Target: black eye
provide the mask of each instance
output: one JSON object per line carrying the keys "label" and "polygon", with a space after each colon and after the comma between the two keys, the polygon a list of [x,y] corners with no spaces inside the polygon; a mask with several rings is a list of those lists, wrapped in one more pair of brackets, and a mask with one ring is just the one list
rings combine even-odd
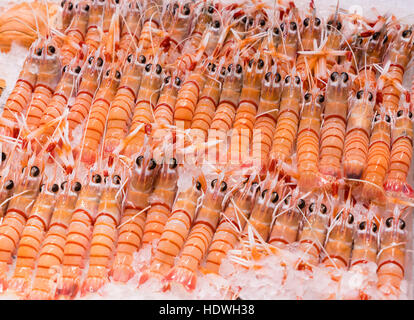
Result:
{"label": "black eye", "polygon": [[331,20],[329,21],[328,21],[327,25],[327,29],[330,30],[333,23],[333,21]]}
{"label": "black eye", "polygon": [[61,3],[61,7],[63,8],[66,1],[67,0],[63,0]]}
{"label": "black eye", "polygon": [[156,166],[157,165],[154,159],[151,159],[149,163],[149,167],[148,165],[149,170],[153,170]]}
{"label": "black eye", "polygon": [[308,18],[306,18],[303,22],[304,26],[307,27],[309,26],[310,19]]}
{"label": "black eye", "polygon": [[309,207],[309,212],[313,212],[314,210],[315,204],[313,203],[311,203]]}
{"label": "black eye", "polygon": [[218,179],[214,179],[213,181],[212,179],[211,186],[213,189],[216,183],[217,183]]}
{"label": "black eye", "polygon": [[115,175],[112,180],[115,185],[120,185],[121,181],[121,179],[119,175]]}
{"label": "black eye", "polygon": [[210,69],[213,74],[216,70],[216,65],[215,64],[211,64]]}
{"label": "black eye", "polygon": [[380,36],[380,32],[376,32],[372,35],[372,39],[376,41],[377,40],[378,40]]}
{"label": "black eye", "polygon": [[156,72],[157,74],[161,74],[162,70],[162,68],[158,63],[156,66]]}
{"label": "black eye", "polygon": [[246,16],[242,19],[242,23],[245,24],[246,24],[247,20],[247,17]]}
{"label": "black eye", "polygon": [[198,180],[196,183],[196,188],[197,190],[201,190],[202,185],[201,184]]}
{"label": "black eye", "polygon": [[219,29],[220,27],[220,23],[217,19],[216,21],[214,21],[213,25],[215,29]]}
{"label": "black eye", "polygon": [[46,184],[41,184],[39,187],[39,192],[42,192],[43,188],[43,186]]}
{"label": "black eye", "polygon": [[61,190],[64,190],[65,188],[66,183],[67,185],[67,181],[63,181],[65,182],[62,182],[60,186]]}
{"label": "black eye", "polygon": [[106,74],[107,78],[110,74],[110,70],[111,69],[107,70]]}
{"label": "black eye", "polygon": [[385,118],[386,122],[389,123],[390,123],[391,119],[389,115],[386,115]]}
{"label": "black eye", "polygon": [[92,181],[97,184],[98,184],[102,182],[102,178],[99,174],[95,174],[94,176],[93,174]]}
{"label": "black eye", "polygon": [[84,8],[85,11],[88,12],[90,7],[88,6],[90,5],[86,5]]}
{"label": "black eye", "polygon": [[250,189],[251,192],[255,192],[256,190],[259,191],[260,189],[259,184],[257,182],[253,182]]}
{"label": "black eye", "polygon": [[342,26],[341,22],[338,22],[337,25],[337,29],[339,32],[342,28]]}
{"label": "black eye", "polygon": [[371,103],[373,100],[373,95],[370,91],[369,93],[369,98],[368,98]]}
{"label": "black eye", "polygon": [[100,67],[103,65],[103,59],[100,57],[98,57],[97,62],[97,66]]}
{"label": "black eye", "polygon": [[284,28],[285,26],[283,22],[280,26],[281,31],[284,31]]}
{"label": "black eye", "polygon": [[73,8],[73,4],[71,3],[69,3],[68,8],[70,10],[74,9]]}
{"label": "black eye", "polygon": [[410,111],[408,115],[411,120],[412,117],[412,112]]}
{"label": "black eye", "polygon": [[323,103],[325,100],[324,96],[323,95],[319,95],[318,99],[319,103]]}
{"label": "black eye", "polygon": [[286,76],[285,81],[285,82],[287,85],[290,81],[291,77],[290,76]]}
{"label": "black eye", "polygon": [[298,86],[301,82],[300,77],[296,76],[295,77],[295,82]]}
{"label": "black eye", "polygon": [[51,188],[51,191],[54,193],[58,192],[59,188],[58,184],[53,184]]}
{"label": "black eye", "polygon": [[77,66],[74,71],[76,74],[79,74],[81,70],[81,67],[79,66]]}
{"label": "black eye", "polygon": [[290,27],[292,31],[296,31],[297,29],[297,24],[295,22],[291,22],[290,25]]}
{"label": "black eye", "polygon": [[399,110],[397,113],[397,117],[401,117],[403,114],[403,110]]}
{"label": "black eye", "polygon": [[237,64],[236,67],[236,73],[240,74],[242,72],[242,68],[240,64]]}
{"label": "black eye", "polygon": [[88,60],[88,63],[91,64],[92,64],[92,63],[94,59],[95,58],[91,56]]}
{"label": "black eye", "polygon": [[374,121],[376,122],[380,120],[380,114],[378,114],[375,116],[375,120]]}
{"label": "black eye", "polygon": [[363,90],[361,90],[357,92],[357,96],[356,94],[357,99],[361,99],[363,95]]}
{"label": "black eye", "polygon": [[352,224],[354,222],[354,218],[352,214],[350,214],[349,213],[348,218],[347,220],[348,224]]}
{"label": "black eye", "polygon": [[133,56],[131,53],[127,58],[127,60],[130,64],[131,63]]}
{"label": "black eye", "polygon": [[331,81],[335,82],[335,80],[336,82],[339,76],[339,73],[337,72],[333,72],[330,77]]}
{"label": "black eye", "polygon": [[209,5],[208,12],[208,13],[212,14],[214,11],[214,7],[210,6]]}
{"label": "black eye", "polygon": [[408,38],[411,34],[412,33],[411,30],[405,30],[402,34],[403,38]]}
{"label": "black eye", "polygon": [[146,61],[146,57],[144,55],[140,55],[139,59],[139,63],[144,64]]}
{"label": "black eye", "polygon": [[220,74],[223,76],[225,76],[226,72],[227,71],[225,67],[222,67],[221,70]]}
{"label": "black eye", "polygon": [[48,48],[48,52],[49,54],[53,54],[57,51],[56,50],[54,46],[49,46]]}
{"label": "black eye", "polygon": [[32,177],[36,177],[40,174],[40,170],[37,166],[33,166],[32,168],[31,166],[30,174]]}
{"label": "black eye", "polygon": [[8,180],[5,184],[5,187],[7,190],[11,190],[14,186],[14,182],[12,180]]}
{"label": "black eye", "polygon": [[279,32],[279,28],[275,27],[273,30],[273,32],[275,35],[279,35],[280,31]]}
{"label": "black eye", "polygon": [[80,182],[76,182],[73,186],[72,189],[73,191],[78,192],[82,189],[82,186]]}
{"label": "black eye", "polygon": [[278,73],[277,73],[275,78],[275,82],[278,83],[281,81],[281,75]]}
{"label": "black eye", "polygon": [[6,155],[3,151],[1,154],[1,160],[3,163],[6,159]]}
{"label": "black eye", "polygon": [[265,74],[265,78],[266,82],[269,82],[270,81],[271,73],[272,72],[269,72]]}
{"label": "black eye", "polygon": [[321,203],[320,211],[322,214],[326,214],[327,210],[327,209],[326,205],[322,204]]}
{"label": "black eye", "polygon": [[252,26],[254,22],[253,18],[249,18],[249,26]]}
{"label": "black eye", "polygon": [[261,19],[263,20],[260,20],[259,25],[262,27],[264,27],[266,23],[265,20]]}
{"label": "black eye", "polygon": [[186,4],[183,9],[183,14],[185,15],[189,15],[191,11],[188,5]]}
{"label": "black eye", "polygon": [[268,191],[268,189],[266,189],[262,192],[261,197],[264,198],[265,198],[266,194]]}
{"label": "black eye", "polygon": [[252,67],[253,63],[254,63],[254,59],[251,59],[248,64],[249,67]]}
{"label": "black eye", "polygon": [[261,70],[264,66],[264,61],[261,59],[259,59],[258,62],[258,69]]}
{"label": "black eye", "polygon": [[378,229],[378,228],[376,224],[377,223],[373,223],[372,230],[375,234],[376,233]]}
{"label": "black eye", "polygon": [[223,192],[227,190],[227,183],[223,181],[220,186],[220,191]]}
{"label": "black eye", "polygon": [[147,64],[145,67],[145,71],[148,72],[152,69],[151,68],[152,64]]}
{"label": "black eye", "polygon": [[141,156],[137,157],[136,162],[136,163],[139,168],[142,164],[142,162],[144,158],[141,154]]}
{"label": "black eye", "polygon": [[288,205],[291,197],[290,195],[288,196],[284,199],[284,203],[287,205]]}
{"label": "black eye", "polygon": [[321,21],[319,18],[315,18],[315,26],[320,26],[321,22]]}
{"label": "black eye", "polygon": [[63,68],[62,72],[65,73],[66,73],[69,67],[67,66],[69,65],[65,65]]}
{"label": "black eye", "polygon": [[303,199],[299,199],[298,204],[297,202],[297,206],[301,209],[303,209],[305,206],[305,201]]}
{"label": "black eye", "polygon": [[364,221],[360,223],[358,227],[359,227],[360,230],[365,230],[366,226],[366,222]]}
{"label": "black eye", "polygon": [[387,43],[389,38],[388,37],[387,35],[384,37],[383,44],[386,44]]}
{"label": "black eye", "polygon": [[121,77],[121,73],[118,71],[116,71],[115,76],[116,79],[120,79]]}
{"label": "black eye", "polygon": [[231,72],[232,68],[232,64],[231,64],[227,67],[227,71],[230,72]]}
{"label": "black eye", "polygon": [[273,192],[271,196],[271,201],[272,203],[276,203],[279,199],[279,196],[277,192]]}
{"label": "black eye", "polygon": [[36,50],[36,54],[37,56],[41,56],[42,52],[42,50],[44,49],[40,48]]}
{"label": "black eye", "polygon": [[309,102],[308,101],[310,100],[311,96],[311,94],[310,93],[306,93],[304,97],[305,101]]}
{"label": "black eye", "polygon": [[348,73],[344,72],[341,74],[344,84],[345,83],[349,80],[349,76]]}
{"label": "black eye", "polygon": [[399,226],[400,230],[403,230],[404,229],[406,225],[404,220],[400,219],[399,220]]}
{"label": "black eye", "polygon": [[387,219],[386,221],[386,225],[389,229],[391,227],[393,222],[393,218],[391,217]]}
{"label": "black eye", "polygon": [[167,84],[170,82],[171,78],[171,76],[167,76],[164,80],[164,83]]}
{"label": "black eye", "polygon": [[171,158],[171,160],[169,166],[172,170],[173,169],[176,168],[178,164],[176,158]]}

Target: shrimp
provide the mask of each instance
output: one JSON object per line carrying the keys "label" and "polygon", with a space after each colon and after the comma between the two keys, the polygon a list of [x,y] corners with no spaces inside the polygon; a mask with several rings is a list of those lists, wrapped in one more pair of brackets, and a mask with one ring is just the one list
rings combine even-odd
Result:
{"label": "shrimp", "polygon": [[37,259],[37,266],[31,290],[28,296],[29,299],[37,300],[52,299],[55,293],[55,282],[57,282],[57,277],[60,276],[59,269],[63,261],[65,244],[67,233],[79,194],[82,188],[81,182],[71,178],[67,181],[64,181],[61,185],[61,190],[57,197],[55,209],[52,215],[50,223]]}
{"label": "shrimp", "polygon": [[[178,180],[178,184],[182,184],[184,186],[178,189],[176,197],[171,214],[166,223],[160,238],[150,266],[149,272],[143,274],[140,279],[140,284],[144,283],[148,278],[150,276],[164,277],[174,264],[174,261],[180,252],[187,239],[198,209],[198,199],[200,198],[202,191],[202,184],[198,181],[191,183],[191,186]],[[188,179],[188,177],[183,177],[184,179]]]}
{"label": "shrimp", "polygon": [[151,207],[148,212],[142,239],[143,244],[154,244],[154,241],[159,239],[163,231],[164,226],[171,214],[172,208],[177,190],[178,170],[178,164],[176,158],[171,158],[170,162],[164,161],[154,185],[154,189],[149,199]]}
{"label": "shrimp", "polygon": [[130,157],[143,147],[147,129],[154,121],[153,114],[153,110],[158,100],[160,94],[159,89],[163,75],[162,67],[158,64],[149,63],[145,66],[145,70],[142,79],[141,85],[137,97],[130,129],[130,134],[137,130],[138,130],[137,134],[133,136],[133,137],[124,150],[124,154],[128,157]]}
{"label": "shrimp", "polygon": [[236,56],[234,65],[232,64],[227,67],[227,71],[224,79],[222,91],[220,97],[220,101],[217,107],[216,112],[211,123],[210,130],[208,136],[208,143],[218,143],[208,150],[209,154],[209,160],[215,163],[218,161],[226,161],[222,158],[226,156],[226,139],[228,131],[230,130],[236,113],[236,109],[239,101],[242,85],[243,69],[242,65],[238,63],[238,59]]}
{"label": "shrimp", "polygon": [[73,1],[68,0],[64,0],[61,2],[62,12],[62,31],[65,32],[65,31],[69,26],[70,25],[75,12],[74,8]]}
{"label": "shrimp", "polygon": [[102,176],[98,173],[93,174],[89,173],[81,184],[82,187],[79,194],[67,232],[62,262],[62,276],[57,286],[56,295],[74,298],[80,287],[82,270],[84,266],[86,254],[88,249],[92,233],[92,227],[97,214],[102,191]]}
{"label": "shrimp", "polygon": [[385,219],[385,223],[380,228],[380,250],[377,259],[378,270],[377,268],[378,284],[379,290],[386,296],[394,295],[398,297],[399,296],[401,283],[404,277],[405,271],[405,267],[406,246],[408,234],[405,221],[399,216],[399,210],[397,207],[392,215]]}
{"label": "shrimp", "polygon": [[243,231],[249,216],[255,203],[256,196],[260,188],[257,182],[253,182],[249,179],[244,181],[243,185],[234,192],[226,209],[221,215],[220,220],[208,251],[204,268],[204,272],[218,274],[221,263],[224,258],[227,254],[229,250],[233,249],[238,242],[240,236]]}
{"label": "shrimp", "polygon": [[106,123],[111,103],[115,96],[122,76],[121,72],[117,69],[114,64],[107,69],[103,78],[102,83],[91,105],[88,119],[85,130],[84,135],[81,153],[81,161],[87,165],[91,166],[97,161],[97,151],[103,137]]}
{"label": "shrimp", "polygon": [[30,104],[29,104],[25,120],[26,125],[29,132],[37,128],[44,113],[49,103],[52,99],[53,94],[61,76],[61,67],[59,59],[59,51],[53,39],[46,39],[41,52],[41,58],[39,62],[39,67],[36,84]]}
{"label": "shrimp", "polygon": [[60,50],[60,58],[63,65],[68,65],[71,61],[77,54],[80,48],[81,42],[85,41],[84,40],[87,29],[90,6],[88,0],[80,0],[75,7],[75,11],[74,16],[69,27],[65,30],[66,34],[64,38],[64,42]]}
{"label": "shrimp", "polygon": [[278,118],[281,96],[283,88],[283,81],[281,81],[281,75],[274,70],[267,72],[262,80],[261,93],[255,124],[253,130],[253,136],[252,140],[251,153],[254,161],[264,169],[266,168],[268,161],[269,153],[271,149],[274,132]]}
{"label": "shrimp", "polygon": [[412,57],[414,33],[411,27],[401,27],[401,28],[395,40],[389,45],[390,49],[385,59],[384,65],[388,66],[385,78],[379,86],[382,97],[382,105],[387,111],[396,112],[398,109],[404,73],[406,68]]}
{"label": "shrimp", "polygon": [[141,5],[139,1],[133,0],[134,1],[129,1],[124,23],[121,32],[120,38],[119,49],[117,53],[119,60],[123,60],[129,53],[134,52],[138,46],[139,37],[140,35],[142,26],[141,21]]}
{"label": "shrimp", "polygon": [[22,293],[28,289],[34,269],[35,269],[36,259],[43,241],[46,232],[49,226],[50,219],[56,203],[56,195],[59,190],[59,184],[47,182],[46,184],[42,184],[40,192],[35,202],[22,232],[17,253],[16,266],[12,277],[8,284],[9,289]]}
{"label": "shrimp", "polygon": [[271,229],[268,242],[269,244],[277,247],[280,246],[284,247],[284,246],[294,242],[297,238],[300,224],[303,213],[303,209],[305,208],[306,204],[305,200],[301,198],[301,195],[297,187],[292,192],[285,197],[282,204],[279,209],[274,220],[274,223]]}
{"label": "shrimp", "polygon": [[145,56],[138,56],[138,51],[136,55],[131,54],[127,57],[125,65],[123,68],[122,76],[115,96],[112,102],[109,110],[104,141],[104,153],[107,155],[111,154],[119,144],[120,139],[123,139],[127,134],[129,125],[131,121],[134,105],[141,83],[142,75],[146,60]]}
{"label": "shrimp", "polygon": [[326,90],[325,99],[326,99],[324,111],[323,121],[320,134],[319,165],[319,169],[322,174],[339,178],[341,173],[341,163],[343,152],[345,137],[347,121],[346,119],[348,111],[348,97],[349,75],[345,72],[339,73],[334,71],[329,78]]}
{"label": "shrimp", "polygon": [[33,43],[26,58],[18,79],[14,87],[3,108],[3,112],[1,116],[1,120],[7,120],[10,124],[6,123],[3,121],[0,122],[0,133],[5,136],[10,137],[17,137],[19,132],[18,121],[20,116],[24,115],[31,100],[32,94],[35,88],[37,77],[37,72],[43,49],[42,44],[42,40],[38,40]]}
{"label": "shrimp", "polygon": [[99,86],[102,74],[102,68],[104,64],[104,60],[100,57],[90,56],[87,61],[82,68],[81,74],[81,80],[75,100],[70,110],[67,118],[69,127],[70,135],[73,136],[74,130],[80,125],[81,125],[85,118],[88,116],[91,105],[96,92]]}
{"label": "shrimp", "polygon": [[394,114],[391,132],[392,145],[390,159],[390,164],[386,180],[384,186],[385,191],[392,195],[396,194],[405,196],[411,198],[414,194],[412,187],[408,184],[407,180],[412,158],[414,133],[413,128],[413,117],[411,104],[405,102],[398,111]]}
{"label": "shrimp", "polygon": [[304,98],[304,104],[302,109],[297,138],[297,164],[299,179],[299,187],[306,191],[312,190],[313,188],[318,186],[318,181],[320,178],[318,169],[319,157],[319,141],[321,122],[321,116],[323,108],[323,104],[325,99],[323,94],[318,90],[307,93]]}
{"label": "shrimp", "polygon": [[149,202],[149,197],[152,190],[155,179],[159,171],[160,167],[148,153],[144,153],[144,155],[139,155],[136,159],[129,181],[124,209],[119,227],[119,235],[116,249],[116,253],[111,272],[114,281],[125,282],[132,278],[135,272],[132,266],[133,259],[133,255],[141,246],[144,228]]}
{"label": "shrimp", "polygon": [[14,195],[9,203],[6,214],[0,227],[0,287],[3,292],[7,287],[6,277],[7,277],[8,266],[12,261],[12,256],[17,248],[22,232],[38,194],[43,174],[43,168],[41,159],[32,157],[29,159],[28,166],[24,168],[21,178],[18,184],[15,188]]}
{"label": "shrimp", "polygon": [[208,131],[213,120],[220,97],[222,86],[222,81],[226,71],[225,67],[219,68],[214,63],[208,65],[207,71],[208,73],[205,85],[200,95],[191,124],[191,135],[193,144],[205,142],[208,136]]}
{"label": "shrimp", "polygon": [[291,21],[286,21],[286,26],[284,22],[280,26],[281,33],[285,33],[284,39],[277,48],[277,53],[283,54],[291,59],[291,61],[286,61],[285,59],[281,59],[277,61],[278,67],[278,71],[281,75],[283,79],[284,78],[289,75],[293,67],[296,60],[297,53],[298,47],[298,26],[295,21],[289,20]]}
{"label": "shrimp", "polygon": [[228,190],[226,181],[219,179],[214,179],[211,183],[211,188],[208,188],[205,193],[202,206],[199,211],[187,239],[184,244],[183,248],[178,261],[170,272],[166,275],[165,280],[180,283],[189,291],[194,290],[196,285],[196,273],[200,263],[207,251],[212,240],[218,224],[223,206],[224,199]]}
{"label": "shrimp", "polygon": [[73,95],[76,89],[76,84],[78,75],[81,71],[81,66],[75,64],[73,65],[64,67],[62,76],[46,109],[40,121],[40,127],[45,129],[41,133],[37,140],[40,145],[45,145],[50,137],[54,132],[58,124],[54,124],[53,121],[61,116],[65,112],[65,108],[68,104],[69,100]]}
{"label": "shrimp", "polygon": [[98,49],[102,40],[103,26],[104,9],[108,1],[102,0],[92,0],[90,6],[90,10],[88,22],[86,32],[85,39],[84,41],[88,49],[88,56],[92,54]]}
{"label": "shrimp", "polygon": [[343,164],[344,174],[346,178],[353,179],[359,179],[361,178],[367,162],[370,135],[375,103],[375,95],[369,90],[359,90],[351,100],[347,122],[346,135],[344,145]]}
{"label": "shrimp", "polygon": [[158,11],[158,7],[161,2],[160,0],[150,0],[144,13],[143,18],[143,24],[140,35],[138,41],[138,47],[142,48],[142,54],[149,58],[154,56],[155,52],[153,52],[153,45],[156,46],[158,45],[160,41],[159,37],[155,31],[159,28],[160,24],[160,12]]}
{"label": "shrimp", "polygon": [[264,73],[267,67],[265,61],[257,54],[255,59],[250,60],[243,76],[243,87],[240,95],[239,102],[235,117],[231,136],[230,155],[230,161],[239,164],[249,156],[249,149],[252,138],[253,129],[260,100],[261,84]]}
{"label": "shrimp", "polygon": [[383,187],[390,163],[391,131],[390,132],[391,123],[391,117],[382,110],[383,112],[376,114],[373,121],[367,163],[362,179],[368,183],[363,184],[362,197],[367,200],[374,201],[380,201],[384,200],[385,191]]}
{"label": "shrimp", "polygon": [[311,269],[319,264],[320,255],[325,242],[333,208],[327,198],[323,195],[317,195],[308,200],[309,205],[305,211],[305,213],[301,229],[298,236],[298,241],[299,247],[304,254],[297,263],[296,267],[300,270],[303,269]]}
{"label": "shrimp", "polygon": [[108,273],[113,252],[115,248],[115,243],[117,236],[117,227],[121,219],[121,216],[123,200],[122,179],[120,175],[114,174],[111,176],[107,177],[102,193],[97,215],[94,224],[89,255],[89,268],[81,290],[82,294],[89,292],[96,292],[109,280]]}
{"label": "shrimp", "polygon": [[281,99],[279,115],[273,137],[273,144],[270,155],[271,167],[278,166],[287,161],[293,152],[293,145],[297,135],[302,92],[302,83],[299,76],[293,74],[285,77]]}

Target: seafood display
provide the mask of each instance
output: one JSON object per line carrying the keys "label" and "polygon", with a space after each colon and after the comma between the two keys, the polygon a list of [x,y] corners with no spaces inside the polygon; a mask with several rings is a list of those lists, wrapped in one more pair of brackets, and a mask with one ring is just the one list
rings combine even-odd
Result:
{"label": "seafood display", "polygon": [[[329,15],[322,14],[313,0],[300,5],[290,1],[247,0],[236,2],[213,0],[63,0],[59,5],[58,24],[43,18],[40,25],[20,23],[32,31],[22,43],[29,48],[15,85],[7,93],[0,117],[0,294],[12,294],[22,299],[70,299],[107,294],[109,285],[134,286],[135,290],[151,290],[163,293],[183,291],[190,294],[209,285],[217,294],[205,298],[240,299],[256,298],[327,299],[400,299],[409,297],[407,286],[410,271],[411,209],[414,205],[414,190],[410,182],[414,135],[413,112],[414,81],[409,70],[414,52],[414,27],[389,14],[370,18],[345,10],[336,1]],[[0,96],[6,92],[5,73],[0,69]],[[28,6],[47,8],[53,4],[35,1]],[[7,40],[4,34],[0,24],[0,45]],[[13,10],[5,13],[10,21]]]}

